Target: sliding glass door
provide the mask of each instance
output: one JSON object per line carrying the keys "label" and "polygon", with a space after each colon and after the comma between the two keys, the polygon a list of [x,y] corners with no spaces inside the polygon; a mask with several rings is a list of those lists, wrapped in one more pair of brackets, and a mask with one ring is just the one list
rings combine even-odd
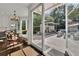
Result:
{"label": "sliding glass door", "polygon": [[67,8],[68,6],[67,10],[67,14],[68,18],[67,16],[68,26],[68,53],[75,56],[76,55],[77,56],[78,55],[79,57],[79,4],[75,3],[73,4],[67,4]]}
{"label": "sliding glass door", "polygon": [[66,46],[65,43],[66,43],[65,34],[66,34],[65,31],[66,33],[65,28],[65,5],[63,4],[55,4],[49,3],[51,4],[45,4],[37,6],[32,12],[33,26],[33,37],[32,42],[35,47],[36,45],[36,49],[37,47],[38,49],[43,51],[44,53],[45,54],[53,56],[53,55],[56,56],[60,56],[58,55],[63,56],[64,55]]}
{"label": "sliding glass door", "polygon": [[33,37],[32,42],[34,45],[35,46],[40,50],[42,50],[44,53],[45,54],[53,56],[53,55],[56,56],[64,56],[65,51],[67,51],[69,55],[79,55],[79,45],[78,47],[79,43],[79,4],[65,4],[55,3],[57,4],[51,3],[46,3],[42,5],[41,4],[35,8],[32,12],[33,26]]}
{"label": "sliding glass door", "polygon": [[[54,6],[54,7],[51,7],[45,10],[45,13],[44,14],[45,14],[45,39],[44,40],[45,43],[44,43],[44,50],[46,54],[53,56],[54,55],[54,56],[63,56],[65,51],[65,47],[67,46],[65,45],[66,39],[65,39],[65,5],[62,4],[52,4],[52,6]],[[48,5],[51,6],[51,4]],[[55,6],[54,5],[55,5]],[[57,6],[56,6],[57,5]],[[46,6],[45,6],[46,7]]]}
{"label": "sliding glass door", "polygon": [[41,50],[42,50],[42,5],[37,6],[35,9],[34,9],[32,13],[33,25],[33,38],[32,42],[35,46]]}

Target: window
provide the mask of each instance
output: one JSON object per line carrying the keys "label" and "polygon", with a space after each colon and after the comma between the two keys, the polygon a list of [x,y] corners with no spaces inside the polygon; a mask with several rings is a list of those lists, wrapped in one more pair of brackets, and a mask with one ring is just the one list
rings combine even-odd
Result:
{"label": "window", "polygon": [[22,34],[26,34],[27,30],[26,29],[26,20],[22,20]]}

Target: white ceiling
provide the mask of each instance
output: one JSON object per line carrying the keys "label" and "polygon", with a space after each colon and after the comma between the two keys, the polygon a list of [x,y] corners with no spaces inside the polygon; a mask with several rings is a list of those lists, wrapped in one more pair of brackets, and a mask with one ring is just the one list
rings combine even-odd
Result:
{"label": "white ceiling", "polygon": [[30,4],[26,3],[0,3],[0,16],[12,16],[13,15],[13,11],[16,10],[16,15],[21,16],[27,16],[28,14],[28,6],[32,4],[28,3]]}
{"label": "white ceiling", "polygon": [[24,7],[22,6],[26,7],[25,6],[27,7],[31,4],[29,3],[0,3],[0,6],[5,6],[3,7],[8,6],[8,7],[12,6],[10,7],[14,6],[18,7],[16,6],[20,6]]}

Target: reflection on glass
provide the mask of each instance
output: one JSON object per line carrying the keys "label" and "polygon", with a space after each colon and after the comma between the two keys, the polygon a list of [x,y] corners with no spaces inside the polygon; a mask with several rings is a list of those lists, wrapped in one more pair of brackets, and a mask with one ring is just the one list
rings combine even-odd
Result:
{"label": "reflection on glass", "polygon": [[34,44],[41,48],[42,48],[42,6],[40,6],[36,8],[33,12],[33,40],[32,40]]}
{"label": "reflection on glass", "polygon": [[[68,19],[67,20],[68,20],[68,34],[69,36],[68,36],[68,48],[69,50],[72,55],[79,55],[79,46],[78,45],[79,45],[79,4],[70,4],[68,6],[70,8],[71,5],[73,9],[71,9],[71,11],[70,11],[71,13],[68,15]],[[68,10],[70,10],[68,9]],[[73,5],[73,6],[72,5]],[[74,9],[74,10],[73,10]],[[71,11],[72,11],[72,12]]]}
{"label": "reflection on glass", "polygon": [[49,49],[48,54],[51,55],[64,55],[65,47],[65,6],[63,5],[61,6],[60,6],[56,8],[55,9],[51,8],[45,11],[45,41],[44,39],[45,42],[44,48],[45,47],[44,49],[45,51]]}

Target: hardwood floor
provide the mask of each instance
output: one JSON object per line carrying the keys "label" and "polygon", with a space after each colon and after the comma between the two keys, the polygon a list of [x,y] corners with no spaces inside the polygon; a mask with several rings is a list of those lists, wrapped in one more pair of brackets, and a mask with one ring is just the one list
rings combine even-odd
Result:
{"label": "hardwood floor", "polygon": [[11,56],[38,56],[40,54],[38,52],[31,47],[29,46],[26,47],[20,50],[14,52],[9,55]]}
{"label": "hardwood floor", "polygon": [[23,49],[23,50],[26,56],[38,56],[39,54],[39,53],[35,51],[32,47],[29,46]]}
{"label": "hardwood floor", "polygon": [[27,44],[27,43],[24,39],[21,43],[14,45],[4,49],[5,50],[0,51],[0,56],[41,56],[42,54],[33,47]]}
{"label": "hardwood floor", "polygon": [[18,51],[11,53],[10,56],[25,56],[22,50],[18,50]]}
{"label": "hardwood floor", "polygon": [[29,45],[24,44],[22,45],[21,45],[17,47],[16,48],[17,45],[13,47],[11,47],[0,52],[0,56],[41,56],[43,54],[39,54],[41,53],[34,48]]}

